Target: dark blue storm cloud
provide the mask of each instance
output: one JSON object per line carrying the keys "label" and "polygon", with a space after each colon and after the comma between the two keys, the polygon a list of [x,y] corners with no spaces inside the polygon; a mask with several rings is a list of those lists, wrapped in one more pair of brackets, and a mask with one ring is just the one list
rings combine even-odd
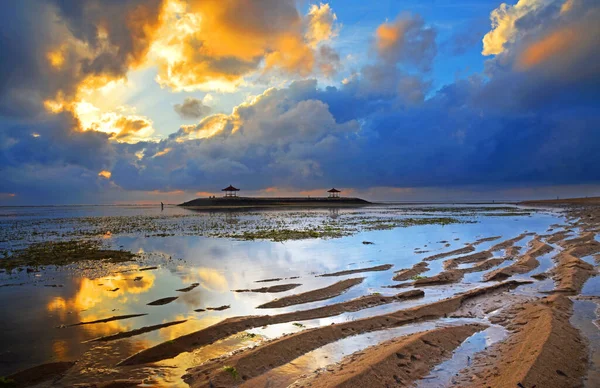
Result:
{"label": "dark blue storm cloud", "polygon": [[[590,1],[581,3],[570,15],[558,18],[559,7],[543,7],[538,14],[529,14],[519,24],[521,39],[507,45],[506,51],[486,61],[486,71],[431,91],[429,68],[436,52],[435,31],[416,16],[404,25],[412,38],[391,48],[410,53],[410,58],[390,52],[375,55],[374,59],[337,87],[320,87],[315,79],[299,80],[284,88],[270,89],[251,103],[241,105],[230,115],[218,114],[202,118],[197,125],[185,126],[161,142],[118,143],[99,132],[74,130],[78,125],[70,113],[25,115],[18,105],[22,103],[10,78],[10,60],[3,61],[2,104],[0,123],[0,171],[3,177],[0,193],[18,193],[27,199],[50,192],[58,202],[84,202],[90,198],[99,199],[106,190],[138,191],[169,190],[208,191],[230,182],[252,191],[273,186],[307,189],[335,186],[359,188],[380,187],[420,187],[486,185],[497,187],[600,183],[600,51],[598,47],[600,6]],[[571,28],[579,34],[569,47],[569,57],[558,55],[529,68],[517,67],[526,50],[549,34]],[[13,66],[32,67],[29,55],[15,55]],[[110,180],[96,176],[102,169],[112,172]],[[2,50],[16,50],[10,42],[2,45]],[[220,128],[211,137],[203,136],[216,127]],[[4,26],[3,37],[10,33]]]}

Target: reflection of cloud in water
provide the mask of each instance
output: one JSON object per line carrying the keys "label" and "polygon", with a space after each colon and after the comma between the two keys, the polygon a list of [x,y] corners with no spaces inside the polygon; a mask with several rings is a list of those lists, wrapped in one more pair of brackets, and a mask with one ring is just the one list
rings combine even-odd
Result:
{"label": "reflection of cloud in water", "polygon": [[60,360],[67,359],[69,354],[69,347],[66,341],[62,340],[57,340],[53,342],[52,346],[52,350],[55,357],[55,358]]}
{"label": "reflection of cloud in water", "polygon": [[[80,320],[87,321],[102,319],[114,314],[115,309],[128,301],[127,294],[140,294],[148,291],[153,287],[155,280],[155,275],[151,273],[120,275],[94,279],[82,278],[78,280],[77,292],[72,298],[54,297],[46,304],[47,311],[58,315],[63,323],[75,323]],[[83,327],[86,332],[96,336],[111,334],[117,331],[128,330],[133,324],[121,321],[106,322],[106,323],[87,325]],[[144,276],[141,280],[136,281],[132,280],[137,276]],[[81,312],[86,312],[83,317]],[[109,291],[117,288],[117,291]]]}
{"label": "reflection of cloud in water", "polygon": [[179,296],[179,301],[181,301],[187,305],[189,307],[193,309],[196,309],[200,307],[203,300],[201,291],[202,290],[198,289],[190,292],[184,293],[183,294]]}
{"label": "reflection of cloud in water", "polygon": [[[74,297],[67,300],[60,297],[55,297],[47,306],[47,310],[58,312],[66,310],[80,311],[89,309],[95,306],[100,305],[108,299],[115,299],[126,294],[138,294],[146,292],[154,285],[155,275],[151,273],[143,274],[142,280],[136,281],[132,280],[137,274],[131,275],[128,278],[121,274],[114,276],[96,279],[92,280],[87,278],[83,278],[79,280],[79,288]],[[117,288],[117,291],[110,291]]]}
{"label": "reflection of cloud in water", "polygon": [[191,268],[189,273],[183,278],[186,283],[199,282],[203,288],[210,291],[223,292],[229,291],[228,281],[224,275],[214,269],[203,267],[197,268]]}
{"label": "reflection of cloud in water", "polygon": [[158,330],[162,340],[165,341],[171,340],[198,330],[201,330],[222,320],[222,317],[213,315],[208,315],[199,319],[195,316],[191,315],[187,316],[182,314],[174,316],[170,321],[188,320],[184,323],[179,325],[170,326]]}

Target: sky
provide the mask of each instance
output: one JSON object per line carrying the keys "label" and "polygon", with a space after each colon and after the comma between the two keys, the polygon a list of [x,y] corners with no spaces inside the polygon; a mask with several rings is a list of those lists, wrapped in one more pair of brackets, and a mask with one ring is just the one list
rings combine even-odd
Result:
{"label": "sky", "polygon": [[240,195],[324,195],[331,186],[342,190],[342,195],[378,200],[510,200],[600,195],[600,3],[596,0],[514,0],[506,3],[490,0],[425,0],[385,1],[331,0],[327,2],[285,0],[25,0],[0,3],[0,205],[178,203],[200,196],[217,195],[230,184],[242,189]]}

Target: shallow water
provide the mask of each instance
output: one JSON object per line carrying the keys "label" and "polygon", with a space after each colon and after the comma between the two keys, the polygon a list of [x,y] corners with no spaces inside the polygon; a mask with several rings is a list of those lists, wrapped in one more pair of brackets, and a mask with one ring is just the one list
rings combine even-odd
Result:
{"label": "shallow water", "polygon": [[[581,331],[587,341],[589,349],[589,369],[584,381],[584,387],[600,387],[600,301],[585,301],[575,300],[573,306],[574,314],[571,320],[572,325]],[[596,294],[598,297],[600,294]]]}
{"label": "shallow water", "polygon": [[[447,387],[453,384],[452,379],[456,374],[464,368],[470,365],[471,361],[476,353],[484,350],[488,347],[506,338],[508,332],[502,326],[496,325],[491,325],[482,331],[476,333],[467,339],[453,352],[451,357],[445,361],[437,365],[428,376],[417,382],[416,386],[420,388],[438,388]],[[480,322],[483,320],[472,320],[476,322]],[[483,321],[482,323],[490,323]]]}
{"label": "shallow water", "polygon": [[[256,211],[229,213],[210,212],[194,213],[185,209],[167,207],[163,213],[155,207],[132,206],[0,208],[0,226],[13,229],[10,233],[5,231],[0,248],[7,250],[35,241],[74,236],[72,227],[85,218],[88,226],[124,225],[132,218],[136,228],[144,224],[140,219],[160,220],[161,225],[169,225],[169,235],[150,235],[133,228],[133,232],[111,233],[102,239],[108,246],[143,253],[142,262],[107,266],[84,263],[58,269],[50,267],[41,272],[0,273],[0,287],[0,298],[3,318],[0,322],[0,376],[47,361],[77,359],[99,345],[82,342],[101,336],[177,320],[188,320],[184,323],[126,339],[102,344],[103,364],[107,368],[137,351],[203,328],[232,316],[273,314],[319,307],[373,293],[391,295],[408,290],[384,288],[395,283],[392,279],[394,271],[410,267],[427,256],[457,249],[480,238],[502,236],[499,240],[478,244],[477,252],[526,231],[544,233],[550,224],[564,222],[560,215],[549,212],[534,213],[530,216],[497,216],[501,211],[471,212],[469,206],[461,207],[461,211],[433,212],[431,207],[405,207],[394,205],[355,209],[313,209],[305,211]],[[225,220],[228,229],[270,227],[278,222],[299,227],[329,223],[391,216],[396,217],[454,216],[474,223],[414,226],[384,230],[366,230],[340,238],[299,240],[279,242],[261,240],[249,241],[206,236],[204,228],[196,234],[190,232],[193,225],[209,225],[216,219],[215,228],[220,228]],[[429,302],[480,286],[481,272],[468,275],[463,283],[447,286],[425,287],[425,298],[391,304],[317,320],[302,322],[307,328],[369,316]],[[302,329],[289,323],[250,330],[259,337],[235,337],[178,357],[177,373],[208,358],[252,344],[263,337],[272,338]],[[277,309],[256,309],[259,305],[276,298],[327,286],[341,280],[363,276],[365,281],[332,299]],[[235,293],[230,290],[252,288],[299,282],[301,287],[277,294]],[[394,264],[390,271],[368,272],[336,277],[316,277],[316,275],[350,269],[370,267],[383,264]],[[149,315],[106,323],[67,327],[71,324],[114,316],[141,313]],[[176,295],[176,301],[160,306],[147,306],[148,302]],[[429,262],[431,270],[425,276],[440,272],[443,260]],[[256,283],[259,279],[299,277],[270,283]],[[230,305],[227,310],[198,312],[193,310]],[[198,282],[198,287],[186,293],[175,291]],[[137,268],[155,265],[159,269],[137,272]],[[38,234],[24,233],[34,224]],[[176,373],[166,370],[165,379]],[[22,240],[10,240],[10,236],[21,236]],[[44,231],[62,231],[45,236]],[[528,240],[524,239],[517,244],[525,245]]]}

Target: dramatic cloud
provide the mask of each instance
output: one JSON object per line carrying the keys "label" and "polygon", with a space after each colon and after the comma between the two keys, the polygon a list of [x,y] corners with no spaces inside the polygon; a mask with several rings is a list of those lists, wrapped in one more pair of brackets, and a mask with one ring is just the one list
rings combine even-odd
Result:
{"label": "dramatic cloud", "polygon": [[389,63],[401,63],[407,65],[412,65],[422,70],[429,71],[431,66],[431,63],[436,54],[436,47],[435,43],[436,33],[434,29],[426,26],[423,20],[418,16],[403,14],[391,23],[384,23],[377,28],[376,35],[376,48],[379,56]]}
{"label": "dramatic cloud", "polygon": [[339,33],[336,29],[335,24],[337,17],[329,5],[321,3],[320,5],[311,5],[305,21],[306,26],[305,29],[306,31],[305,36],[308,43],[317,46],[321,41],[326,41],[337,35]]}
{"label": "dramatic cloud", "polygon": [[266,71],[280,70],[305,76],[320,68],[314,66],[317,46],[335,35],[335,15],[328,5],[311,6],[308,15],[303,17],[298,13],[295,0],[268,0],[253,2],[238,0],[224,2],[215,0],[191,0],[187,2],[171,0],[164,14],[165,23],[152,47],[151,58],[158,66],[159,72],[156,80],[162,85],[177,91],[208,90],[233,91],[243,83],[243,77],[259,70],[263,66]]}
{"label": "dramatic cloud", "polygon": [[43,110],[44,101],[51,100],[66,103],[73,101],[80,89],[102,85],[110,80],[124,77],[127,71],[143,62],[160,21],[161,0],[116,2],[107,2],[96,0],[66,1],[50,1],[35,0],[28,2],[9,2],[2,4],[3,10],[0,31],[3,38],[0,43],[3,60],[0,69],[0,83],[2,87],[0,98],[0,114],[38,113]]}
{"label": "dramatic cloud", "polygon": [[[0,185],[1,201],[18,201],[77,202],[108,201],[134,193],[153,193],[212,192],[226,182],[259,192],[271,187],[310,192],[334,185],[365,193],[377,186],[389,193],[419,192],[423,188],[469,185],[556,185],[600,182],[599,124],[600,58],[600,6],[595,1],[520,1],[514,6],[503,5],[493,13],[494,24],[484,41],[485,71],[432,90],[432,69],[437,52],[436,30],[418,16],[405,14],[372,29],[372,46],[356,54],[366,59],[350,70],[327,41],[338,33],[335,14],[328,5],[311,5],[307,15],[301,17],[293,1],[240,2],[230,1],[107,2],[49,2],[40,1],[35,11],[8,1],[11,17],[2,16],[1,34],[12,38],[0,40],[2,58],[0,77],[0,173],[5,178]],[[100,109],[101,104],[89,96],[142,64],[154,70],[160,84],[170,90],[232,90],[248,81],[245,76],[270,71],[305,75],[306,79],[280,83],[248,98],[227,113],[212,114],[204,102],[190,98],[174,106],[180,117],[194,119],[161,139],[154,139],[156,121],[129,107]],[[334,86],[322,86],[312,75],[334,74],[343,68],[345,80]],[[168,112],[181,97],[165,103]],[[109,99],[112,88],[100,94]]]}
{"label": "dramatic cloud", "polygon": [[492,30],[485,35],[483,39],[483,55],[493,55],[498,54],[504,51],[506,43],[510,43],[514,41],[518,35],[517,21],[531,12],[534,12],[550,2],[547,0],[520,0],[513,6],[503,3],[496,9],[492,11],[490,17],[492,24]]}
{"label": "dramatic cloud", "polygon": [[182,104],[176,104],[174,107],[175,112],[183,119],[197,119],[201,117],[205,116],[211,113],[212,109],[208,106],[204,105],[202,100],[197,99],[192,97],[187,97]]}

